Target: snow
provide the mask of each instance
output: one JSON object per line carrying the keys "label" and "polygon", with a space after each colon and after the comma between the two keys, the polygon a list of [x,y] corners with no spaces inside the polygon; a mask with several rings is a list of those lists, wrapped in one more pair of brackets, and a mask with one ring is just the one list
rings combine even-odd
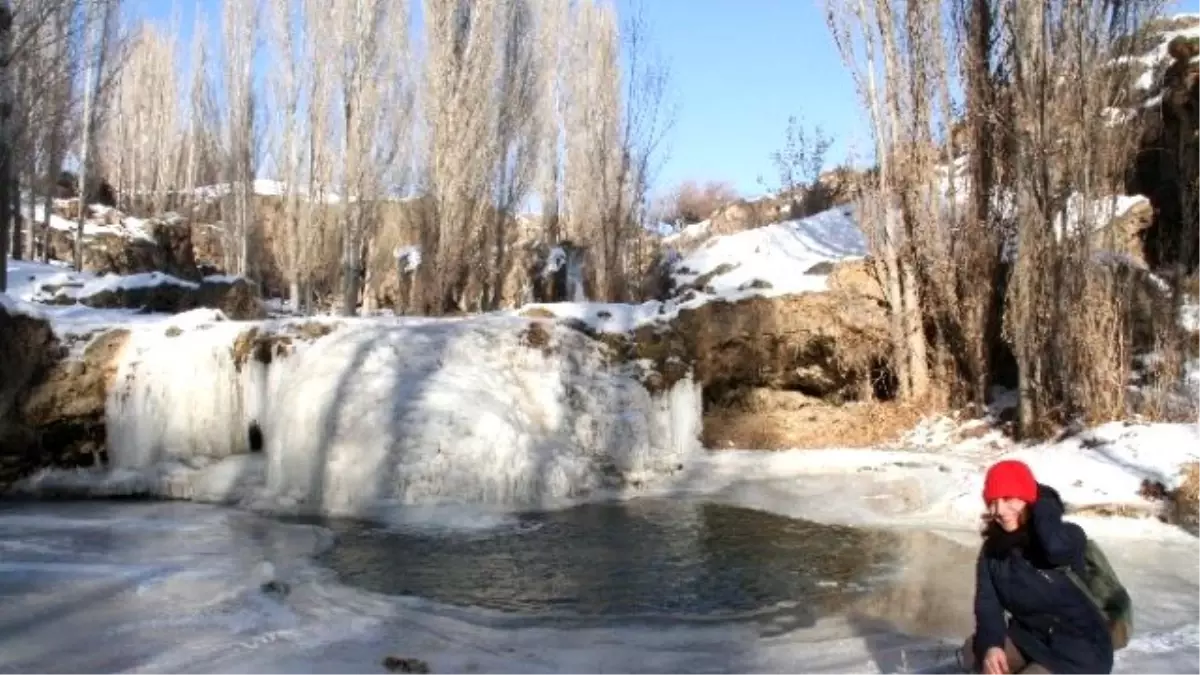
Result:
{"label": "snow", "polygon": [[420,246],[414,245],[408,245],[406,246],[397,246],[394,250],[393,254],[399,264],[404,263],[403,272],[412,272],[418,269],[422,259]]}
{"label": "snow", "polygon": [[[261,196],[282,196],[286,194],[287,184],[281,181],[269,179],[255,179],[252,183],[252,193]],[[225,183],[197,187],[194,192],[198,198],[211,200],[219,198],[230,193],[230,183]],[[338,203],[342,200],[339,195],[331,192],[321,192],[321,200],[325,203]],[[308,186],[299,186],[296,191],[297,195],[302,198],[308,195]]]}
{"label": "snow", "polygon": [[724,296],[743,293],[755,282],[764,282],[770,286],[756,293],[768,297],[789,294],[825,290],[825,276],[804,274],[816,264],[860,257],[866,254],[866,246],[860,230],[853,217],[853,207],[841,206],[803,219],[787,221],[711,239],[676,263],[674,276],[678,285],[689,284],[725,265],[732,266],[732,270],[713,276],[707,283],[717,295]]}
{"label": "snow", "polygon": [[1089,204],[1084,204],[1080,195],[1072,194],[1068,199],[1063,212],[1055,220],[1055,234],[1061,240],[1064,230],[1070,235],[1076,235],[1082,232],[1083,227],[1090,224],[1092,233],[1101,230],[1114,220],[1122,217],[1139,205],[1149,206],[1149,199],[1141,195],[1116,195],[1109,197],[1096,199]]}
{"label": "snow", "polygon": [[[88,238],[105,235],[148,241],[154,241],[149,223],[145,220],[122,214],[115,209],[99,204],[89,204],[88,208],[89,216],[84,223],[84,237]],[[53,229],[73,234],[77,231],[77,220],[62,217],[51,211],[49,225]],[[39,228],[45,220],[44,201],[38,198],[33,205],[35,223]],[[22,214],[27,214],[30,196],[26,193],[23,198]],[[60,208],[68,204],[74,204],[74,200],[55,200]],[[110,224],[109,220],[116,221]]]}
{"label": "snow", "polygon": [[[166,283],[195,287],[195,283],[157,272],[152,272],[127,276],[111,275],[98,276],[89,272],[75,272],[68,264],[54,261],[48,264],[9,258],[7,262],[7,297],[4,301],[7,310],[48,320],[58,337],[89,334],[116,326],[145,326],[178,321],[178,315],[143,313],[136,309],[94,309],[81,304],[49,305],[44,303],[58,293],[75,300],[106,290],[130,289]],[[54,293],[48,292],[47,287],[59,287]]]}
{"label": "snow", "polygon": [[126,275],[106,274],[102,276],[89,278],[80,282],[79,275],[65,273],[45,279],[41,284],[47,286],[62,286],[52,293],[44,290],[34,296],[35,300],[49,296],[63,296],[75,299],[82,299],[104,292],[127,291],[164,285],[173,285],[193,289],[199,288],[199,284],[156,271]]}
{"label": "snow", "polygon": [[[676,285],[681,286],[693,283],[703,275],[709,275],[704,288],[692,289],[686,296],[637,304],[585,302],[532,303],[507,313],[511,315],[547,313],[561,319],[574,319],[597,331],[609,333],[631,332],[641,327],[672,321],[682,310],[695,310],[710,302],[733,302],[756,297],[774,297],[826,290],[827,273],[805,274],[818,263],[857,259],[866,254],[865,243],[850,206],[843,206],[801,219],[781,222],[729,235],[714,237],[687,255],[668,255]],[[557,259],[552,255],[547,266],[553,269],[567,261],[564,251]]]}
{"label": "snow", "polygon": [[1171,16],[1171,20],[1177,21],[1187,19],[1195,20],[1195,25],[1162,33],[1159,37],[1159,41],[1155,48],[1145,54],[1133,59],[1147,69],[1135,82],[1135,87],[1141,91],[1147,91],[1153,88],[1158,82],[1157,69],[1165,64],[1169,64],[1172,60],[1168,52],[1169,43],[1177,37],[1194,38],[1200,38],[1200,15],[1192,14],[1179,14]]}
{"label": "snow", "polygon": [[702,238],[708,235],[711,228],[711,221],[707,219],[694,223],[690,224],[676,230],[672,229],[671,233],[662,237],[662,244],[669,246],[673,246]]}

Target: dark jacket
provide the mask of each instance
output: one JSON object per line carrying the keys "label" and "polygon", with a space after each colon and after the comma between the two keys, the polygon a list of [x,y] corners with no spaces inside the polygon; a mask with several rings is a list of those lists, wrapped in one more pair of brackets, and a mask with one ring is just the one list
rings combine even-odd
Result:
{"label": "dark jacket", "polygon": [[[1029,661],[1038,663],[1055,673],[1110,673],[1113,666],[1113,646],[1106,619],[1100,611],[1060,568],[1068,565],[1079,574],[1083,574],[1086,533],[1077,525],[1063,521],[1063,503],[1057,491],[1039,483],[1038,497],[1028,523],[1015,533],[1006,533],[996,524],[989,528],[978,560],[975,605],[976,629],[974,651],[980,660],[989,648],[1002,646],[1007,635]],[[1005,612],[1012,616],[1007,622]]]}

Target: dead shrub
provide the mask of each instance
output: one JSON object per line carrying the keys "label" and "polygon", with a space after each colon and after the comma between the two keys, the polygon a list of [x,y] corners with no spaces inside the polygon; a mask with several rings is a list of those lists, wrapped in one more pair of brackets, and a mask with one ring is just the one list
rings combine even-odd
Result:
{"label": "dead shrub", "polygon": [[747,410],[739,406],[721,407],[706,411],[703,422],[703,440],[705,447],[718,450],[731,448],[768,450],[829,448],[865,448],[897,440],[928,412],[925,406],[895,402],[864,402],[844,405],[815,404],[798,409],[762,409]]}

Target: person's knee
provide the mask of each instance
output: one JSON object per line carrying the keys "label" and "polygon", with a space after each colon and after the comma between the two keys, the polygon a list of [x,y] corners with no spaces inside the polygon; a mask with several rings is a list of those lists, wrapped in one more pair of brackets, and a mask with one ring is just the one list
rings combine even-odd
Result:
{"label": "person's knee", "polygon": [[974,652],[974,641],[975,637],[973,634],[968,637],[960,648],[957,655],[958,665],[961,670],[968,672],[977,672],[977,662]]}

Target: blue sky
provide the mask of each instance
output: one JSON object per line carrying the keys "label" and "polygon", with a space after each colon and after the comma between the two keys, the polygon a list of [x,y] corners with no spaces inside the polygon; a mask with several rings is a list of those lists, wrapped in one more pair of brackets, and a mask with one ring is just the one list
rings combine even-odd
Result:
{"label": "blue sky", "polygon": [[[730,181],[743,194],[761,193],[760,175],[771,188],[778,181],[769,156],[783,144],[789,115],[800,115],[810,128],[819,124],[834,140],[827,163],[839,163],[851,153],[865,155],[869,140],[851,79],[841,62],[826,25],[821,0],[641,0],[654,40],[654,48],[666,58],[671,68],[671,93],[676,106],[676,118],[665,148],[669,153],[655,181],[660,191],[686,179]],[[171,0],[128,0],[131,11],[164,20],[171,13]],[[1168,12],[1197,11],[1197,0],[1171,0]],[[186,32],[196,0],[176,0],[181,7]],[[221,0],[198,0],[209,16],[216,20]],[[632,0],[617,0],[623,11]]]}

